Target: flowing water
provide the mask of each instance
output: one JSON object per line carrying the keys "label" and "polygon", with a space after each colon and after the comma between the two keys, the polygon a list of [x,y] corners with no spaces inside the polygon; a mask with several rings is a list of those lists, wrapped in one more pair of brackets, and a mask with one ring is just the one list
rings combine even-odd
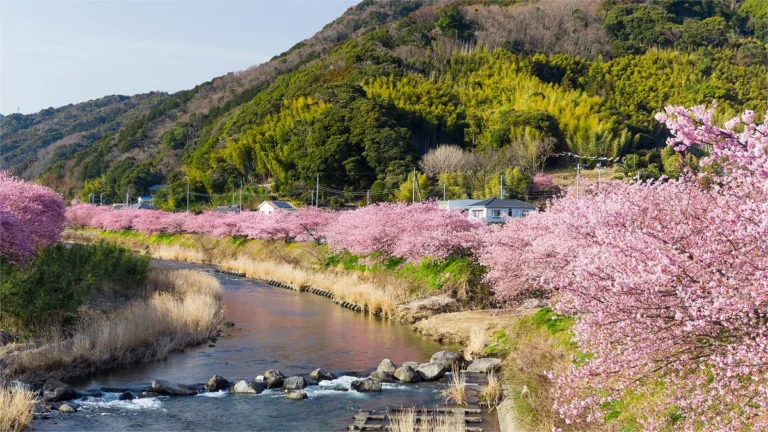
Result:
{"label": "flowing water", "polygon": [[166,266],[177,268],[195,268],[215,275],[222,284],[226,319],[236,324],[235,328],[225,328],[214,348],[203,345],[170,355],[165,361],[137,365],[101,373],[71,384],[81,390],[103,387],[141,388],[156,378],[185,384],[202,383],[216,373],[230,380],[252,379],[270,369],[278,369],[286,375],[305,374],[321,366],[339,378],[306,388],[309,398],[303,401],[286,400],[281,392],[268,390],[261,394],[244,396],[223,392],[184,397],[162,397],[123,401],[117,401],[118,393],[107,393],[101,397],[77,401],[81,406],[78,412],[37,421],[32,425],[35,430],[73,431],[110,430],[146,430],[311,431],[344,430],[359,409],[383,409],[387,407],[431,406],[439,403],[439,392],[445,383],[385,384],[382,393],[364,394],[349,389],[354,373],[373,370],[383,358],[390,358],[397,364],[406,361],[428,361],[432,353],[445,348],[414,333],[405,325],[382,320],[339,307],[323,297],[265,285],[251,280],[214,273],[211,268],[174,262],[162,262]]}

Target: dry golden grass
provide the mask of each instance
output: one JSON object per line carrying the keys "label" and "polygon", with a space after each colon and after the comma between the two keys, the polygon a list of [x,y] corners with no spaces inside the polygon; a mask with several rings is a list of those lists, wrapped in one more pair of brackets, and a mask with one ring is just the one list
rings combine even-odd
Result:
{"label": "dry golden grass", "polygon": [[15,389],[12,391],[4,388],[0,388],[0,431],[7,432],[13,432],[25,430],[33,419],[33,412],[37,397],[37,393],[24,389]]}
{"label": "dry golden grass", "polygon": [[404,410],[400,410],[394,414],[388,414],[389,423],[389,430],[392,432],[464,432],[465,426],[456,415],[446,413],[437,415],[424,411],[420,414],[413,408]]}
{"label": "dry golden grass", "polygon": [[147,299],[138,301],[108,317],[98,316],[82,320],[74,329],[72,337],[53,336],[38,344],[10,352],[5,356],[9,366],[6,373],[28,380],[38,380],[46,377],[67,378],[114,366],[163,358],[171,351],[202,342],[215,332],[223,319],[220,300],[220,288],[216,279],[203,273],[180,270],[161,276],[155,271],[150,278],[156,285],[165,284],[165,292],[158,292]]}
{"label": "dry golden grass", "polygon": [[390,284],[375,283],[370,279],[358,274],[331,270],[319,272],[308,270],[289,264],[261,261],[242,256],[220,263],[222,268],[244,273],[247,277],[265,280],[276,280],[291,284],[296,287],[309,286],[331,292],[337,299],[357,304],[364,307],[369,312],[387,317],[393,317],[398,303],[406,298],[408,291],[407,287]]}
{"label": "dry golden grass", "polygon": [[485,327],[479,325],[475,325],[470,329],[468,341],[465,350],[465,357],[470,360],[481,357],[485,355],[485,351],[487,339],[487,332]]}
{"label": "dry golden grass", "polygon": [[480,396],[481,402],[487,405],[492,409],[498,406],[501,401],[503,393],[500,380],[494,372],[490,372],[487,377],[487,386],[481,391]]}
{"label": "dry golden grass", "polygon": [[492,335],[498,331],[509,327],[523,315],[531,313],[531,311],[503,310],[476,310],[451,313],[440,314],[418,322],[414,324],[413,328],[420,333],[433,339],[444,343],[465,345],[469,343],[472,331],[479,327],[485,329],[487,335]]}
{"label": "dry golden grass", "polygon": [[204,252],[199,250],[182,246],[172,245],[156,245],[150,249],[151,255],[155,258],[167,260],[171,260],[198,263],[207,262],[206,256]]}
{"label": "dry golden grass", "polygon": [[453,403],[457,405],[466,405],[466,376],[464,372],[454,367],[451,374],[451,378],[447,386],[441,392],[442,398],[448,403]]}

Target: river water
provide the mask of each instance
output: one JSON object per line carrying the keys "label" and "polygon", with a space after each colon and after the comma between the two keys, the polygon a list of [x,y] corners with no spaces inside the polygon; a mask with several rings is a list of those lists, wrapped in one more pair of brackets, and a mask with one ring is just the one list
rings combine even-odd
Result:
{"label": "river water", "polygon": [[251,280],[215,273],[212,268],[185,263],[161,262],[165,266],[176,268],[195,268],[217,276],[224,289],[223,300],[227,320],[235,323],[235,328],[225,328],[214,347],[203,345],[170,355],[167,360],[103,372],[71,384],[81,390],[108,387],[136,388],[148,385],[155,378],[186,384],[201,383],[216,373],[230,380],[252,379],[270,369],[278,369],[287,375],[308,373],[321,366],[339,378],[306,388],[309,398],[303,401],[286,400],[281,392],[268,390],[261,394],[244,396],[225,393],[206,393],[198,396],[149,398],[130,401],[117,401],[118,393],[107,393],[102,397],[77,401],[81,406],[78,412],[35,421],[34,430],[59,431],[145,430],[312,431],[344,430],[359,409],[384,409],[388,407],[430,407],[440,402],[439,392],[446,383],[385,384],[382,393],[364,394],[348,389],[354,374],[373,370],[383,358],[390,358],[397,364],[407,361],[427,362],[433,352],[446,348],[411,331],[408,326],[353,312],[335,305],[327,298],[265,285]]}

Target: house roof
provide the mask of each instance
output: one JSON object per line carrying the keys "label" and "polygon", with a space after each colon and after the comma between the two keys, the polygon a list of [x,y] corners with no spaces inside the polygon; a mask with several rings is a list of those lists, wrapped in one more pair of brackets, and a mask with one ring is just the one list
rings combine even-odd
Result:
{"label": "house roof", "polygon": [[497,208],[509,208],[528,209],[533,210],[537,208],[532,205],[519,200],[513,199],[509,199],[489,198],[491,199],[482,200],[468,206],[468,207]]}
{"label": "house roof", "polygon": [[130,204],[132,205],[128,206],[129,208],[138,209],[146,209],[150,210],[154,209],[154,207],[144,202],[139,202],[141,203]]}
{"label": "house roof", "polygon": [[239,206],[235,205],[231,205],[227,206],[217,206],[212,210],[215,212],[224,213],[228,213],[235,212],[239,211]]}
{"label": "house roof", "polygon": [[438,201],[438,205],[446,208],[451,209],[465,208],[469,206],[478,202],[480,200],[470,199],[472,200],[454,200]]}
{"label": "house roof", "polygon": [[295,207],[290,203],[289,202],[276,200],[277,201],[267,201],[263,202],[260,206],[265,204],[269,204],[273,207],[279,209],[295,209]]}
{"label": "house roof", "polygon": [[140,196],[139,199],[143,201],[152,201],[153,199],[153,197],[151,196]]}

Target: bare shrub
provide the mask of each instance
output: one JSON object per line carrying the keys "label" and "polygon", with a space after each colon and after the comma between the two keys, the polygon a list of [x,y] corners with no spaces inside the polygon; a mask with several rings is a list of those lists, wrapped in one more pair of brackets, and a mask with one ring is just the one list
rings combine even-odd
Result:
{"label": "bare shrub", "polygon": [[420,413],[413,408],[408,409],[399,410],[394,414],[388,414],[389,423],[389,430],[392,432],[463,432],[465,429],[463,422],[456,416],[451,413],[435,414],[431,412],[423,411]]}
{"label": "bare shrub", "polygon": [[485,353],[487,334],[486,328],[478,325],[479,326],[473,326],[469,333],[469,340],[465,349],[465,354],[470,360],[476,358],[482,357]]}
{"label": "bare shrub", "polygon": [[502,392],[501,382],[494,372],[490,372],[487,377],[487,384],[480,394],[480,398],[481,402],[487,405],[492,409],[498,406],[501,401],[503,393]]}
{"label": "bare shrub", "polygon": [[509,145],[510,153],[515,165],[521,167],[523,171],[531,175],[541,171],[547,158],[552,155],[557,141],[555,138],[549,137],[535,138],[521,137],[516,139]]}

